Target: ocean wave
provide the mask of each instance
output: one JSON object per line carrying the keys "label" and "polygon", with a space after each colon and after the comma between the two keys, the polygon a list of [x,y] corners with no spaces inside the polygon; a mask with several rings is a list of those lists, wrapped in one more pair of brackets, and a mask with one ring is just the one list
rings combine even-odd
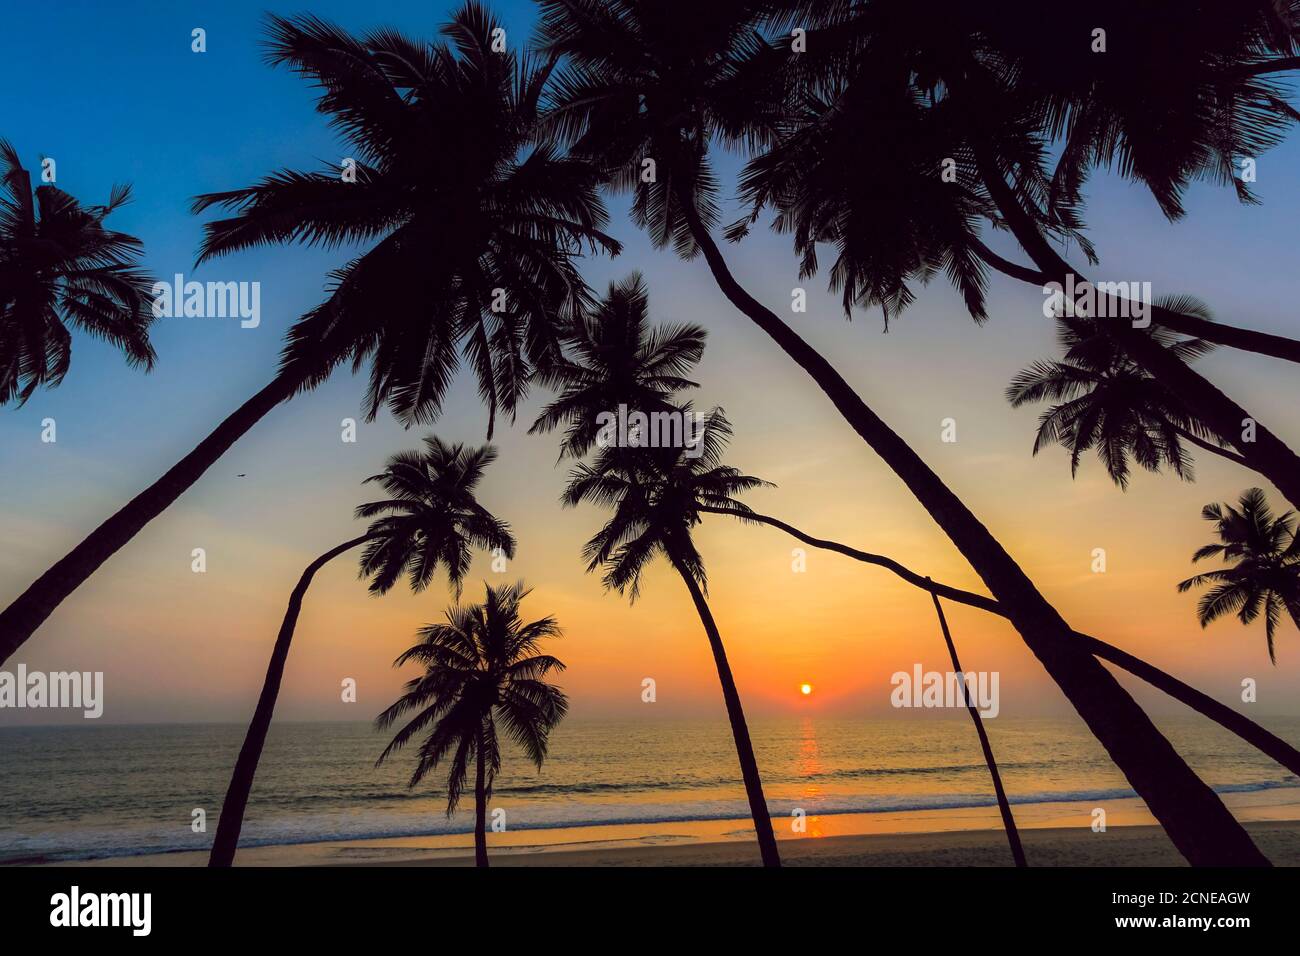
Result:
{"label": "ocean wave", "polygon": [[[434,826],[424,814],[416,821],[409,813],[381,821],[382,814],[365,814],[355,810],[349,813],[246,823],[240,848],[393,838],[459,835],[472,833],[470,821],[438,818]],[[43,834],[36,836],[0,831],[0,863],[9,865],[40,862],[64,862],[207,850],[211,840],[196,834],[194,841],[167,840],[158,833],[110,831],[99,833],[77,832],[77,847],[67,845],[68,835]],[[666,824],[746,818],[749,812],[743,799],[703,803],[655,804],[565,804],[561,807],[528,806],[529,813],[544,809],[552,816],[530,818],[516,810],[511,822],[511,831],[564,829],[600,826]],[[787,817],[797,807],[810,816],[832,816],[844,814],[973,809],[997,805],[991,795],[981,793],[878,796],[840,796],[813,801],[769,800],[769,808],[774,817]],[[1009,797],[1012,805],[1084,802],[1133,798],[1137,794],[1128,788],[1046,790]],[[1218,793],[1254,792],[1298,787],[1300,780],[1289,774],[1285,779],[1215,786]],[[129,844],[115,844],[126,837],[133,841]]]}
{"label": "ocean wave", "polygon": [[[675,792],[686,792],[735,787],[740,782],[737,775],[685,778],[680,775],[617,781],[515,784],[495,786],[493,793],[500,797],[574,796]],[[440,795],[440,791],[424,789],[406,790],[367,786],[334,793],[327,792],[316,794],[261,793],[258,798],[266,804],[280,810],[313,809],[326,805],[344,809],[376,803],[423,801]],[[987,774],[987,765],[982,761],[957,764],[921,766],[848,768],[825,771],[811,775],[764,773],[764,783],[770,787],[786,784],[808,784],[823,780],[849,780],[914,776],[925,777],[965,773]],[[1005,762],[998,765],[1003,772],[1048,770],[1058,766],[1051,762]]]}

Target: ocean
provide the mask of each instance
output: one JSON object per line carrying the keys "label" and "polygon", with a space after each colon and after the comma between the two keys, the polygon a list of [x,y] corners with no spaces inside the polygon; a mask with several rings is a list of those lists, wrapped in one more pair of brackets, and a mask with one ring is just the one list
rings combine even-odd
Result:
{"label": "ocean", "polygon": [[[210,845],[228,779],[244,732],[244,725],[87,725],[0,729],[0,863],[67,861],[204,849]],[[541,772],[507,749],[490,807],[502,810],[509,830],[745,818],[748,812],[728,725],[722,720],[571,720],[555,733],[550,757]],[[751,730],[771,812],[780,818],[799,808],[812,815],[992,806],[992,786],[969,719],[958,719],[754,719]],[[283,723],[272,727],[243,827],[241,847],[461,833],[472,830],[472,791],[454,817],[447,819],[442,782],[434,776],[413,791],[406,786],[414,758],[403,754],[378,769],[373,763],[387,740],[366,723]],[[1119,799],[1134,794],[1079,721],[1000,719],[985,721],[1011,800],[1017,804]],[[1225,793],[1300,786],[1296,777],[1228,733],[1200,719],[1160,720],[1161,728],[1208,784]],[[1300,718],[1261,721],[1292,743],[1300,744]],[[193,832],[193,810],[206,813],[207,833]]]}

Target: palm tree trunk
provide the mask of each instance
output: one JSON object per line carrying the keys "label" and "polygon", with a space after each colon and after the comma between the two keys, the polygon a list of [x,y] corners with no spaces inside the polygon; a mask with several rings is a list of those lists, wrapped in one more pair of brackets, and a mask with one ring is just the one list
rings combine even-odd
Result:
{"label": "palm tree trunk", "polygon": [[779,867],[781,862],[742,705],[721,637],[705,597],[691,573],[675,555],[669,556],[688,588],[709,640],[719,678],[739,760],[744,784],[756,832],[762,862],[765,867]]}
{"label": "palm tree trunk", "polygon": [[[1094,657],[1113,663],[1235,734],[1296,775],[1300,775],[1300,751],[1247,717],[1149,663],[1114,646],[1081,632],[1073,631],[1074,635]],[[1007,618],[1009,614],[998,602],[988,597],[933,581],[914,572],[889,557],[861,551],[838,542],[816,538],[776,518],[750,511],[739,514],[728,509],[700,506],[699,511],[731,516],[772,526],[813,547],[838,553],[862,562],[886,568],[907,582],[932,594]]]}
{"label": "palm tree trunk", "polygon": [[761,305],[737,283],[688,198],[682,197],[683,212],[719,287],[734,305],[769,335],[818,384],[844,418],[904,482],[983,579],[1025,641],[1186,858],[1194,865],[1267,865],[1267,861],[1215,793],[1198,778],[1122,686],[1073,637],[1072,630],[1000,544],[918,455],[864,403],[833,367],[772,312]]}
{"label": "palm tree trunk", "polygon": [[1241,76],[1260,76],[1268,73],[1290,71],[1300,69],[1300,56],[1285,56],[1271,59],[1251,64],[1247,64],[1237,68],[1234,72]]}
{"label": "palm tree trunk", "polygon": [[1016,867],[1027,867],[1025,855],[1010,806],[981,716],[971,698],[969,688],[964,678],[964,671],[961,665],[944,615],[938,597],[931,592],[940,625],[951,659],[954,674],[959,675],[968,712],[975,726],[984,756],[991,775],[998,804]]}
{"label": "palm tree trunk", "polygon": [[1287,337],[1234,326],[1160,308],[1154,319],[1154,323],[1185,336],[1199,338],[1224,346],[1294,362],[1300,362],[1300,341]]}
{"label": "palm tree trunk", "polygon": [[211,465],[273,408],[293,395],[302,384],[304,377],[280,375],[229,416],[191,452],[97,528],[48,570],[0,614],[0,664],[4,663],[35,631],[65,598],[84,582],[107,560],[197,481]]}
{"label": "palm tree trunk", "polygon": [[[1181,335],[1198,338],[1224,346],[1300,363],[1300,340],[1233,326],[1165,309],[1158,309],[1153,317],[1154,323]],[[1028,283],[1041,286],[1054,280],[1059,269],[1053,268],[1046,272],[1015,263],[995,253],[978,239],[973,244],[976,252],[988,265],[1009,276]],[[1058,257],[1048,245],[1049,256],[1035,255],[1035,261],[1047,262]],[[995,175],[991,166],[981,167],[981,174]],[[1026,229],[1022,222],[1018,227],[1017,239]],[[1037,229],[1031,226],[1029,231],[1037,233]]]}
{"label": "palm tree trunk", "polygon": [[[1218,436],[1239,450],[1244,464],[1269,479],[1293,505],[1300,506],[1300,457],[1246,410],[1141,329],[1134,329],[1128,319],[1100,321],[1097,326],[1151,375],[1181,399],[1192,414],[1212,428]],[[1056,251],[1023,208],[997,163],[986,155],[976,153],[980,175],[1006,224],[1046,279],[1065,285],[1067,275],[1074,274],[1077,283],[1086,279],[1074,271]],[[1152,321],[1184,334],[1197,334],[1211,341],[1218,323],[1204,323],[1152,305]],[[1254,441],[1242,439],[1248,423],[1253,423]]]}
{"label": "palm tree trunk", "polygon": [[321,555],[305,569],[291,595],[273,650],[257,705],[242,745],[222,807],[208,865],[212,867],[228,867],[233,864],[244,816],[257,768],[271,722],[289,650],[304,597],[316,572],[332,559],[375,536],[366,534],[344,543]]}
{"label": "palm tree trunk", "polygon": [[1180,437],[1196,446],[1242,466],[1249,467],[1246,459],[1228,449],[1223,448],[1201,438],[1188,430],[1175,426],[1174,429]]}
{"label": "palm tree trunk", "polygon": [[486,760],[483,734],[480,730],[477,746],[476,799],[475,849],[475,866],[483,868],[489,867],[486,840],[486,816],[488,799],[486,777]]}

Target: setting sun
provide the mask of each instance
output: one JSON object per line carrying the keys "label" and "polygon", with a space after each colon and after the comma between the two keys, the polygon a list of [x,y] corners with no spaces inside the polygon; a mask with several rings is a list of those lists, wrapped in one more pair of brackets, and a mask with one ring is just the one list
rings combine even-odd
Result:
{"label": "setting sun", "polygon": [[812,685],[808,683],[803,683],[800,687],[801,694],[806,696],[812,694]]}

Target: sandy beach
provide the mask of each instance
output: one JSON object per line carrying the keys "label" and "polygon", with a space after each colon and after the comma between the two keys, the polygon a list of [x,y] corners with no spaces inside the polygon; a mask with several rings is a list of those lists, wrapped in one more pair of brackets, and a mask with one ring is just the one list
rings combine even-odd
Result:
{"label": "sandy beach", "polygon": [[[782,860],[786,865],[852,867],[1011,866],[1005,837],[1000,831],[986,831],[843,836],[781,842]],[[1158,827],[1121,827],[1102,834],[1094,834],[1090,830],[1036,829],[1023,834],[1026,854],[1031,866],[1177,866],[1185,863]],[[510,849],[493,856],[495,866],[758,866],[759,860],[754,847],[730,842],[667,846],[644,846],[547,852]],[[1300,824],[1289,822],[1248,825],[1254,840],[1276,865],[1300,865]],[[351,865],[473,866],[473,856],[413,858]]]}
{"label": "sandy beach", "polygon": [[[778,830],[783,861],[795,866],[1004,866],[1012,863],[995,807],[949,810],[809,816],[804,831]],[[748,866],[760,863],[748,820],[716,820],[656,824],[520,830],[489,834],[489,850],[494,866]],[[1138,800],[1105,801],[1107,831],[1094,833],[1091,822],[1094,803],[1053,803],[1014,808],[1030,866],[1179,866],[1185,862]],[[468,866],[473,864],[472,836],[462,834],[251,847],[238,851],[237,866]],[[1275,866],[1300,866],[1300,822],[1295,789],[1225,795],[1225,800]],[[205,852],[177,852],[95,860],[73,865],[166,867],[206,865]]]}
{"label": "sandy beach", "polygon": [[[996,830],[932,833],[880,834],[782,840],[782,862],[796,866],[872,867],[1011,866],[1005,836]],[[709,867],[758,866],[759,860],[754,845],[735,841],[676,844],[647,839],[628,846],[501,847],[490,850],[493,866],[630,867],[704,866]],[[1185,864],[1158,826],[1117,827],[1102,835],[1079,829],[1033,829],[1022,834],[1030,866],[1179,866]],[[412,846],[410,841],[366,844],[323,844],[296,848],[300,865],[331,866],[473,866],[472,849],[440,850]],[[1246,825],[1254,840],[1276,866],[1300,866],[1300,822],[1269,822]],[[162,866],[203,865],[201,855],[185,853],[116,861],[98,861],[92,865]],[[243,850],[238,865],[291,865],[281,847]]]}

